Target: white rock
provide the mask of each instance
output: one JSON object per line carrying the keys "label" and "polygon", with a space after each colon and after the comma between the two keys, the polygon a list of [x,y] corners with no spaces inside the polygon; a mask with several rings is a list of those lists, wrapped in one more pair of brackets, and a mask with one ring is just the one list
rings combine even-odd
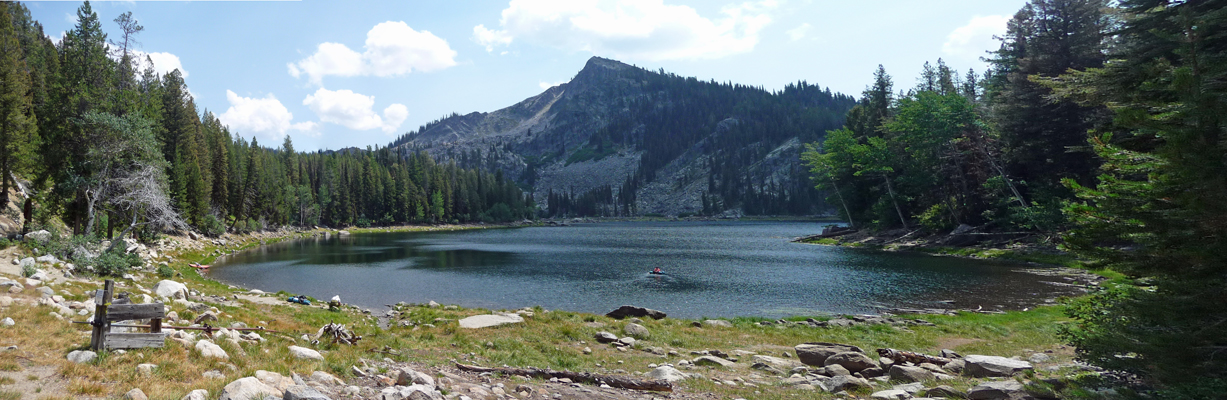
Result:
{"label": "white rock", "polygon": [[1006,377],[1011,376],[1022,371],[1034,368],[1029,362],[996,356],[976,355],[969,355],[963,359],[966,364],[963,371],[965,375],[976,377]]}
{"label": "white rock", "polygon": [[500,314],[496,315],[490,314],[485,315],[478,315],[465,318],[459,321],[460,328],[474,329],[490,327],[507,324],[521,323],[525,320],[521,316],[514,314]]}
{"label": "white rock", "polygon": [[226,385],[222,390],[219,400],[262,400],[267,395],[273,395],[279,398],[283,396],[283,391],[262,382],[258,379],[254,377],[246,377],[234,381]]}
{"label": "white rock", "polygon": [[59,261],[54,255],[49,254],[40,256],[35,259],[36,262],[40,263],[53,264]]}
{"label": "white rock", "polygon": [[77,363],[87,363],[92,361],[97,358],[97,354],[95,352],[86,350],[78,350],[70,352],[67,356],[67,360]]}
{"label": "white rock", "polygon": [[0,326],[11,326],[15,325],[15,321],[11,318],[7,317],[2,320],[0,320]]}
{"label": "white rock", "polygon": [[229,358],[228,354],[219,346],[214,344],[211,340],[203,339],[196,343],[195,348],[200,352],[203,357],[207,357],[218,358],[228,360]]}
{"label": "white rock", "polygon": [[312,349],[296,346],[289,346],[289,351],[292,356],[296,358],[323,361],[324,357],[317,351]]}
{"label": "white rock", "polygon": [[190,392],[180,400],[208,400],[208,391],[203,389],[198,389]]}
{"label": "white rock", "polygon": [[875,392],[871,394],[871,398],[877,400],[905,400],[910,398],[913,396],[911,394],[903,390],[886,390]]}
{"label": "white rock", "polygon": [[9,296],[0,296],[0,307],[7,307],[13,304],[13,298]]}
{"label": "white rock", "polygon": [[139,375],[147,377],[152,376],[153,370],[157,368],[156,364],[143,363],[138,365],[137,370]]}
{"label": "white rock", "polygon": [[398,373],[396,380],[396,384],[402,386],[407,386],[417,384],[428,386],[433,389],[436,385],[434,379],[428,375],[409,368],[401,368]]}
{"label": "white rock", "polygon": [[187,287],[181,283],[169,280],[163,280],[156,283],[153,288],[155,294],[160,297],[165,297],[173,299],[185,299],[187,295]]}
{"label": "white rock", "polygon": [[142,390],[138,388],[134,388],[123,395],[123,399],[128,400],[148,400],[148,398]]}
{"label": "white rock", "polygon": [[281,375],[277,373],[263,370],[259,370],[253,375],[263,383],[282,391],[295,383],[292,378]]}
{"label": "white rock", "polygon": [[670,382],[675,382],[686,379],[690,376],[670,366],[659,366],[645,375],[646,377],[657,380],[664,380]]}

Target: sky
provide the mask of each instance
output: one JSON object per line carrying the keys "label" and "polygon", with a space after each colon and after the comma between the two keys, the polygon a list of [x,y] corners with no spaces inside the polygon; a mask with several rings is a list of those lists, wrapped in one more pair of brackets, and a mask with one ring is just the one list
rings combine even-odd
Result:
{"label": "sky", "polygon": [[[299,151],[387,145],[397,137],[451,113],[492,112],[570,80],[594,55],[654,70],[775,90],[802,80],[859,98],[880,63],[894,79],[896,90],[913,86],[924,62],[941,58],[956,70],[985,69],[980,58],[1000,45],[992,36],[1003,34],[1009,17],[1024,5],[1026,0],[874,0],[852,1],[794,0],[624,0],[308,1],[127,1],[90,3],[112,40],[120,33],[114,18],[129,10],[145,29],[136,39],[159,72],[180,69],[200,111],[216,114],[234,135],[258,139],[263,146],[279,146],[287,135]],[[54,41],[73,28],[80,1],[35,1],[24,3]]]}

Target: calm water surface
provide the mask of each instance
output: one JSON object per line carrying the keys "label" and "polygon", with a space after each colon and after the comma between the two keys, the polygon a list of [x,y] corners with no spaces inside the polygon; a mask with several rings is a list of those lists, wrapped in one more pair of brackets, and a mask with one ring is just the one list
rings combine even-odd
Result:
{"label": "calm water surface", "polygon": [[[1045,282],[1060,280],[1024,272],[1031,267],[1016,264],[790,243],[789,239],[819,232],[822,224],[805,222],[630,222],[428,233],[377,233],[284,242],[221,259],[210,273],[213,278],[240,286],[329,298],[339,294],[344,302],[375,309],[397,302],[423,303],[432,300],[445,304],[498,309],[540,305],[545,308],[604,313],[626,303],[656,309],[684,318],[752,316],[774,317],[828,313],[872,313],[884,307],[1010,307],[1064,294],[1067,289]],[[662,276],[646,273],[658,265],[667,273]]]}

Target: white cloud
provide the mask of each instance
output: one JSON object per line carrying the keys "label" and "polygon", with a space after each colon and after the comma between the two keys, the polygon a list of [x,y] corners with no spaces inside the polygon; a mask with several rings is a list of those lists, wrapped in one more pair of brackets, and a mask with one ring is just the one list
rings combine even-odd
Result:
{"label": "white cloud", "polygon": [[163,75],[177,69],[181,72],[181,75],[185,78],[189,77],[189,72],[184,68],[179,57],[171,53],[165,52],[157,52],[147,53],[137,50],[130,50],[132,56],[136,63],[138,71],[143,70],[147,67],[146,62],[147,62],[146,55],[150,59],[152,59],[154,71],[159,75]]}
{"label": "white cloud", "polygon": [[315,122],[303,122],[293,123],[293,116],[283,104],[271,94],[261,98],[254,98],[242,97],[227,89],[226,96],[230,106],[225,112],[218,116],[219,120],[237,133],[256,133],[272,139],[279,139],[285,136],[291,130],[317,134],[314,129],[318,126]]}
{"label": "white cloud", "polygon": [[329,42],[321,43],[314,54],[296,62],[287,64],[288,71],[295,79],[305,74],[311,83],[322,86],[323,76],[361,76],[370,75],[384,77],[407,74],[414,71],[427,72],[444,69],[456,65],[456,52],[452,50],[446,41],[427,31],[416,31],[403,22],[388,21],[378,24],[367,33],[364,52],[359,53],[342,44]]}
{"label": "white cloud", "polygon": [[408,108],[401,104],[393,104],[384,109],[382,118],[373,111],[374,103],[374,97],[364,95],[348,90],[331,91],[321,87],[313,94],[309,94],[303,101],[303,105],[307,106],[324,122],[341,125],[354,130],[369,130],[378,128],[387,133],[393,133],[404,121],[408,115]]}
{"label": "white cloud", "polygon": [[985,51],[998,49],[999,44],[992,36],[1006,33],[1009,16],[999,15],[990,15],[988,16],[975,16],[965,25],[954,29],[948,36],[942,47],[942,52],[949,56],[963,58],[969,60],[976,60],[985,55]]}
{"label": "white cloud", "polygon": [[802,24],[786,32],[789,36],[792,41],[797,41],[802,39],[807,36],[812,29],[811,25],[807,23],[802,23]]}
{"label": "white cloud", "polygon": [[758,42],[760,29],[772,22],[768,12],[777,7],[774,0],[745,3],[723,7],[718,18],[702,17],[690,6],[664,4],[664,0],[511,0],[507,8],[502,11],[499,31],[491,30],[480,25],[474,28],[474,40],[493,51],[494,47],[509,45],[514,38],[571,51],[584,51],[618,58],[655,61],[673,59],[712,59],[751,51]]}

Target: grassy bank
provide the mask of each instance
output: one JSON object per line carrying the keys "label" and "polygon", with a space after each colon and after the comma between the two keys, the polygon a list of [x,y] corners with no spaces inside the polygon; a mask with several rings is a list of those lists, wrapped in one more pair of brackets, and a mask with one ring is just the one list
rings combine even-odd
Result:
{"label": "grassy bank", "polygon": [[[263,333],[264,343],[235,343],[219,340],[218,344],[230,354],[230,360],[205,359],[197,352],[168,339],[165,348],[103,353],[90,364],[73,364],[63,357],[70,351],[87,347],[89,326],[69,324],[50,315],[48,305],[17,304],[0,309],[0,318],[11,317],[19,324],[1,329],[0,347],[16,345],[17,351],[0,351],[0,399],[116,397],[137,386],[152,398],[178,399],[192,389],[205,389],[215,396],[225,384],[260,370],[304,375],[323,370],[346,380],[356,380],[352,367],[363,365],[363,360],[393,359],[436,371],[449,369],[453,362],[491,366],[536,367],[624,375],[648,372],[655,365],[693,359],[693,351],[718,350],[733,354],[736,350],[780,357],[792,354],[794,345],[807,342],[832,342],[856,345],[869,351],[885,347],[931,354],[950,348],[963,354],[986,354],[1027,358],[1039,352],[1053,358],[1039,367],[1069,362],[1073,351],[1063,346],[1057,331],[1067,321],[1058,307],[1040,307],[1029,311],[1000,314],[963,313],[953,316],[921,316],[935,325],[900,327],[881,325],[828,328],[759,325],[756,318],[733,318],[731,327],[695,327],[690,320],[669,319],[641,321],[651,334],[628,351],[597,343],[592,338],[599,330],[621,334],[627,322],[590,314],[556,310],[530,309],[523,323],[475,330],[459,328],[457,320],[491,310],[404,305],[385,330],[378,327],[378,319],[351,307],[339,312],[287,303],[280,295],[257,302],[238,300],[236,305],[210,303],[220,311],[216,327],[238,322],[277,331]],[[806,392],[780,383],[782,376],[751,369],[747,354],[732,368],[697,367],[683,372],[700,374],[705,378],[680,381],[677,396],[768,399],[837,397],[823,392]],[[218,255],[266,244],[324,234],[323,230],[229,237],[224,245],[208,240],[176,239],[187,244],[169,252],[169,267],[178,274],[174,279],[205,296],[215,295],[231,299],[244,291],[202,276],[187,264],[191,262],[210,263]],[[331,322],[343,324],[364,338],[355,346],[323,344],[314,346],[300,338]],[[77,279],[53,287],[69,301],[82,301],[101,284],[98,279]],[[120,290],[138,293],[163,278],[153,273],[137,273],[134,281],[120,280]],[[324,354],[324,361],[299,360],[289,356],[288,345],[319,348]],[[449,226],[445,227],[402,227],[395,231],[489,228],[481,226]],[[145,362],[159,365],[149,377],[139,374],[136,366]],[[965,390],[973,382],[959,378],[941,383]],[[186,321],[198,315],[178,305],[171,307]],[[36,300],[39,296],[29,287],[14,297]],[[218,371],[225,379],[204,378],[205,371]],[[387,231],[383,228],[350,232]]]}

